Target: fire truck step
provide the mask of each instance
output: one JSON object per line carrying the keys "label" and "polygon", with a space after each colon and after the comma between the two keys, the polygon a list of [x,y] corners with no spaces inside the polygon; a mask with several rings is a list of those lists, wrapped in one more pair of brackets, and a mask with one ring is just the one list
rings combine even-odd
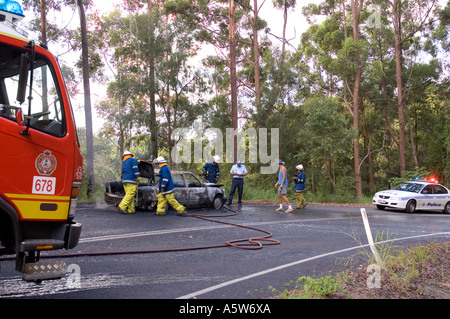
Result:
{"label": "fire truck step", "polygon": [[62,240],[48,239],[34,239],[32,240],[26,240],[22,241],[20,247],[20,251],[24,252],[27,251],[50,250],[60,249],[64,248],[64,241]]}
{"label": "fire truck step", "polygon": [[61,261],[53,261],[51,262],[46,262],[26,263],[24,269],[22,276],[24,280],[29,281],[36,281],[38,282],[43,280],[54,279],[58,279],[64,277],[66,273],[66,266],[65,262]]}

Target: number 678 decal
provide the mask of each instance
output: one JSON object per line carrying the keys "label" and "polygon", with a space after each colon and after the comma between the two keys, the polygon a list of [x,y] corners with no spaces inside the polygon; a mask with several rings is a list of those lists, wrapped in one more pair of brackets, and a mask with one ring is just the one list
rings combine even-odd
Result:
{"label": "number 678 decal", "polygon": [[54,177],[50,177],[34,176],[33,180],[32,193],[35,194],[44,194],[53,195],[55,194],[56,178]]}

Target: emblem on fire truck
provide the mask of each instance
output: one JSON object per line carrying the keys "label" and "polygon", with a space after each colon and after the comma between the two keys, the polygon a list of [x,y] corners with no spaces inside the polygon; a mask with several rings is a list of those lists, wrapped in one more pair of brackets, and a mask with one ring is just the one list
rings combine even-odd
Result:
{"label": "emblem on fire truck", "polygon": [[54,155],[52,155],[51,151],[47,150],[36,158],[35,165],[37,170],[39,174],[44,175],[51,175],[55,170],[57,166],[57,161]]}

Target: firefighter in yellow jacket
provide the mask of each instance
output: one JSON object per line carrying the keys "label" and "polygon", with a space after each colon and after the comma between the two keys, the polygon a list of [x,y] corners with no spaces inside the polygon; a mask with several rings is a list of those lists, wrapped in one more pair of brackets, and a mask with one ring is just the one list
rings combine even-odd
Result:
{"label": "firefighter in yellow jacket", "polygon": [[177,212],[177,215],[181,215],[185,212],[185,207],[178,202],[175,198],[174,193],[174,184],[170,170],[167,165],[167,162],[164,157],[160,156],[154,161],[159,165],[160,169],[159,174],[159,192],[157,195],[158,202],[157,205],[157,210],[156,214],[161,216],[165,214],[165,208],[168,202]]}

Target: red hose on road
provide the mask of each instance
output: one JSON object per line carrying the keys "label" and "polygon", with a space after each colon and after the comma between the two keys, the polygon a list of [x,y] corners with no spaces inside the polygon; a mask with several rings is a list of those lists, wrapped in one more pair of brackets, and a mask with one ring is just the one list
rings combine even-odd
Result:
{"label": "red hose on road", "polygon": [[272,235],[270,232],[257,228],[238,224],[214,220],[210,217],[227,217],[236,215],[237,211],[233,211],[226,207],[224,208],[233,212],[233,214],[217,216],[207,216],[195,214],[191,214],[185,213],[184,215],[212,222],[244,228],[262,232],[267,234],[267,236],[241,239],[229,241],[226,242],[226,246],[230,246],[242,249],[247,249],[252,250],[261,249],[265,245],[277,245],[281,243],[277,240],[271,239]]}
{"label": "red hose on road", "polygon": [[[272,239],[272,234],[268,231],[253,227],[238,224],[215,220],[211,217],[228,217],[237,215],[237,212],[225,207],[224,208],[232,212],[232,214],[220,215],[206,215],[183,213],[182,216],[195,218],[207,221],[253,230],[265,233],[268,235],[261,237],[256,237],[240,239],[228,241],[221,245],[214,245],[193,247],[153,250],[124,251],[106,252],[84,252],[69,254],[48,255],[40,256],[40,259],[47,258],[60,258],[94,256],[125,255],[130,254],[144,254],[155,253],[172,252],[185,251],[209,249],[215,248],[232,247],[250,250],[257,250],[263,248],[264,245],[277,245],[281,243],[278,240]],[[9,258],[2,258],[0,261],[11,260],[16,257],[11,257]]]}

